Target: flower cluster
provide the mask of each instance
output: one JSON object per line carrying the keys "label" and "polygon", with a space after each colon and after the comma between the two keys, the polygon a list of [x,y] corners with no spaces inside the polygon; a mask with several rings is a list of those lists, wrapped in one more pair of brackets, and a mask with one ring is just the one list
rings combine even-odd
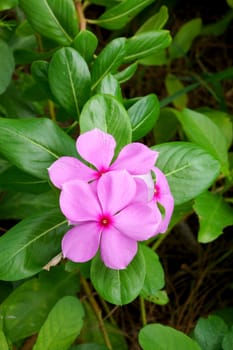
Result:
{"label": "flower cluster", "polygon": [[[75,262],[85,262],[93,258],[99,249],[103,261],[106,266],[113,269],[125,269],[137,253],[137,242],[147,240],[155,235],[166,231],[173,211],[174,202],[165,175],[154,165],[159,154],[140,143],[131,143],[122,148],[117,158],[114,161],[114,153],[116,145],[115,139],[110,135],[98,129],[94,129],[79,136],[76,144],[77,150],[83,161],[77,158],[65,156],[55,161],[48,170],[51,181],[57,188],[61,189],[60,200],[60,208],[72,227],[64,236],[62,242],[62,248],[63,256]],[[162,206],[162,214],[158,206]],[[153,175],[156,180],[154,186]]]}

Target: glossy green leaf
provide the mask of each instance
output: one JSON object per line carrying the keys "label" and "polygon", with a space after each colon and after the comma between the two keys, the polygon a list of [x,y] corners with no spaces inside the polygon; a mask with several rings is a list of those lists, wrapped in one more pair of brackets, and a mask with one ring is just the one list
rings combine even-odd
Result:
{"label": "glossy green leaf", "polygon": [[[165,76],[165,85],[169,95],[174,95],[175,93],[184,89],[184,85],[182,83],[175,75],[169,74]],[[186,107],[188,102],[188,98],[187,94],[183,94],[179,96],[172,101],[173,105],[178,109],[182,109]]]}
{"label": "glossy green leaf", "polygon": [[71,48],[60,48],[54,55],[49,65],[48,73],[49,83],[52,92],[55,97],[62,107],[66,110],[72,115],[74,119],[78,119],[81,109],[84,104],[88,99],[90,95],[91,78],[89,70],[87,64],[83,58],[75,49]]}
{"label": "glossy green leaf", "polygon": [[157,254],[150,248],[145,245],[141,245],[141,247],[144,257],[145,262],[146,272],[144,283],[142,290],[140,294],[145,297],[153,296],[162,288],[163,288],[165,283],[164,274],[163,268],[159,260],[159,258]]}
{"label": "glossy green leaf", "polygon": [[144,281],[145,277],[145,266],[144,257],[140,249],[132,262],[128,265],[126,269],[120,270],[115,270],[107,268],[102,261],[99,254],[93,259],[91,266],[91,280],[95,288],[100,295],[107,301],[114,304],[118,305],[122,305],[127,304],[133,301],[139,294],[143,286]]}
{"label": "glossy green leaf", "polygon": [[94,33],[90,31],[86,30],[81,30],[77,35],[74,40],[72,44],[72,47],[79,52],[80,55],[88,62],[89,62],[93,59],[95,50],[96,50],[98,44],[98,40]]}
{"label": "glossy green leaf", "polygon": [[45,192],[49,190],[50,188],[48,182],[48,181],[40,179],[23,172],[17,168],[12,166],[4,172],[0,174],[0,190],[6,190],[4,189],[12,190],[20,192],[39,193]]}
{"label": "glossy green leaf", "polygon": [[8,343],[6,338],[2,330],[0,328],[0,349],[3,350],[9,350]]}
{"label": "glossy green leaf", "polygon": [[153,303],[159,305],[164,305],[168,304],[169,300],[167,293],[165,290],[158,290],[154,292],[152,296],[152,294],[148,295],[142,294],[145,300],[150,301],[148,302]]}
{"label": "glossy green leaf", "polygon": [[138,35],[139,33],[151,31],[159,30],[163,28],[168,19],[168,10],[167,6],[162,5],[157,13],[149,18],[136,32],[135,34]]}
{"label": "glossy green leaf", "polygon": [[198,216],[199,220],[200,227],[198,233],[198,241],[202,243],[207,243],[212,241],[219,237],[223,233],[223,229],[228,226],[233,225],[233,209],[225,202],[224,198],[220,195],[209,192],[205,192],[196,198],[194,206],[194,209]]}
{"label": "glossy green leaf", "polygon": [[135,73],[138,67],[138,65],[137,63],[133,63],[126,68],[121,71],[120,71],[114,75],[119,82],[119,83],[123,83],[131,79]]}
{"label": "glossy green leaf", "polygon": [[60,212],[61,211],[54,209],[56,210],[47,211],[32,215],[18,223],[0,238],[1,255],[0,266],[0,279],[8,281],[13,281],[31,276],[39,272],[54,256],[58,254],[61,249],[60,244],[62,238],[67,229],[67,221]]}
{"label": "glossy green leaf", "polygon": [[228,161],[227,146],[225,138],[221,131],[209,118],[202,114],[186,108],[181,111],[177,111],[176,115],[182,126],[186,134],[191,141],[197,144],[207,150],[214,157],[221,163],[223,172],[227,172],[228,166]]}
{"label": "glossy green leaf", "polygon": [[214,315],[210,315],[207,319],[201,318],[198,321],[195,327],[193,335],[194,335],[194,339],[198,342],[201,348],[201,349],[205,349],[212,350],[221,349],[221,346],[224,335],[228,332],[228,328],[224,321],[219,317]]}
{"label": "glossy green leaf", "polygon": [[12,8],[17,6],[18,4],[18,0],[1,0],[0,7],[0,11],[8,10]]}
{"label": "glossy green leaf", "polygon": [[233,325],[231,328],[225,335],[222,342],[222,349],[225,350],[232,350],[233,346]]}
{"label": "glossy green leaf", "polygon": [[202,350],[197,343],[185,334],[173,328],[159,324],[149,324],[142,328],[139,333],[139,342],[143,350],[178,350],[176,349],[183,350]]}
{"label": "glossy green leaf", "polygon": [[[50,5],[50,0],[29,0],[31,1],[25,0],[19,0],[19,5],[23,10],[29,22],[34,30],[42,35],[51,39],[57,42],[62,45],[67,45],[71,44],[72,40],[71,36],[69,34],[63,26],[58,17],[52,9]],[[71,1],[63,1],[64,10],[69,14],[69,10]],[[54,0],[51,2],[54,6]]]}
{"label": "glossy green leaf", "polygon": [[38,335],[35,345],[33,346],[33,350],[68,350],[71,345],[79,334],[83,324],[84,311],[83,307],[81,303],[76,297],[70,296],[66,296],[59,300],[50,312]]}
{"label": "glossy green leaf", "polygon": [[155,0],[129,0],[121,2],[115,6],[108,9],[97,19],[99,20],[92,20],[92,22],[98,24],[98,25],[107,29],[112,30],[119,29],[123,27],[130,21],[140,12],[146,7],[151,4]]}
{"label": "glossy green leaf", "polygon": [[62,155],[68,155],[73,156],[77,155],[74,140],[67,135],[52,121],[46,118],[38,118],[15,120],[14,119],[0,118],[0,151],[10,162],[22,170],[39,178],[46,179],[48,178],[48,172],[47,170],[52,163]]}
{"label": "glossy green leaf", "polygon": [[50,310],[61,297],[68,295],[75,295],[79,289],[79,283],[77,273],[68,273],[64,271],[62,266],[57,267],[53,267],[50,271],[44,271],[40,273],[38,278],[31,279],[19,285],[8,297],[2,304],[0,308],[0,314],[7,337],[13,341],[17,341],[25,338],[37,333],[43,324]]}
{"label": "glossy green leaf", "polygon": [[132,129],[132,137],[133,141],[139,139],[144,136],[152,129],[156,122],[159,116],[160,106],[158,98],[155,94],[150,94],[141,98],[127,110],[130,118]]}
{"label": "glossy green leaf", "polygon": [[0,40],[0,49],[1,55],[0,74],[0,94],[2,94],[7,88],[10,83],[12,75],[14,71],[15,64],[14,62],[14,58],[11,50],[7,44],[1,38]]}
{"label": "glossy green leaf", "polygon": [[112,74],[109,74],[105,76],[98,85],[96,89],[96,93],[99,94],[108,94],[114,96],[120,101],[122,101],[122,95],[120,85],[118,81]]}
{"label": "glossy green leaf", "polygon": [[158,66],[165,65],[169,64],[169,61],[167,55],[166,49],[163,49],[156,53],[139,60],[138,63],[139,63],[146,66]]}
{"label": "glossy green leaf", "polygon": [[126,40],[126,53],[124,58],[124,62],[128,62],[141,59],[154,54],[159,53],[163,49],[169,46],[171,42],[171,37],[168,30],[160,30],[156,31],[144,32],[134,36]]}
{"label": "glossy green leaf", "polygon": [[56,17],[58,21],[71,38],[75,37],[77,35],[79,28],[78,23],[79,19],[77,15],[76,9],[73,0],[47,0],[49,6]]}
{"label": "glossy green leaf", "polygon": [[115,5],[119,3],[119,1],[124,1],[122,0],[90,0],[90,4],[91,3],[99,5],[106,6],[106,7]]}
{"label": "glossy green leaf", "polygon": [[201,33],[202,25],[202,21],[200,18],[196,18],[191,20],[187,22],[182,26],[180,28],[176,35],[174,37],[171,45],[169,49],[170,59],[173,59],[181,57],[185,55],[189,50],[191,46],[194,39]]}
{"label": "glossy green leaf", "polygon": [[210,186],[216,179],[220,171],[220,163],[202,148],[192,143],[178,141],[180,142],[171,142],[152,147],[152,148],[160,153],[156,164],[165,174],[169,183],[176,205],[184,203],[192,199],[200,194]]}
{"label": "glossy green leaf", "polygon": [[28,193],[8,191],[9,192],[5,192],[1,199],[0,204],[0,219],[5,219],[3,220],[9,219],[18,220],[26,218],[32,214],[37,212],[46,211],[57,208],[59,200],[58,196],[58,192],[52,191],[41,193],[36,195],[33,193]]}
{"label": "glossy green leaf", "polygon": [[121,103],[114,97],[109,95],[104,95],[98,94],[89,99],[89,100],[84,107],[80,116],[80,127],[82,133],[86,131],[92,130],[94,128],[98,128],[104,131],[113,135],[117,143],[116,154],[122,147],[131,142],[131,126],[128,114]]}
{"label": "glossy green leaf", "polygon": [[99,54],[94,62],[91,70],[92,82],[92,89],[94,89],[105,76],[110,73],[115,73],[117,69],[121,64],[125,55],[125,45],[126,39],[124,38],[118,38],[111,41]]}

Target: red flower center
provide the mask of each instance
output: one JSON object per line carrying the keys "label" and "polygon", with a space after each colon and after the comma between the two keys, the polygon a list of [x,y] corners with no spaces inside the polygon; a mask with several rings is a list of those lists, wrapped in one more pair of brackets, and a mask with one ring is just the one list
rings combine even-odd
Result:
{"label": "red flower center", "polygon": [[108,214],[105,214],[101,215],[99,219],[99,223],[101,227],[105,228],[109,227],[112,223],[112,221],[113,221],[111,216]]}

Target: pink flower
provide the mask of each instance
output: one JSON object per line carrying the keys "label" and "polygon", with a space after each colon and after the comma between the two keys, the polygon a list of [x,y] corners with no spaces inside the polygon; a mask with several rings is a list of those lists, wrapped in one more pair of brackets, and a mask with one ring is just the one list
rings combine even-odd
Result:
{"label": "pink flower", "polygon": [[142,180],[133,178],[127,171],[110,171],[100,177],[99,181],[90,184],[84,181],[78,180],[73,180],[63,183],[60,198],[60,206],[63,213],[69,221],[75,223],[75,226],[66,233],[62,241],[62,251],[64,256],[75,262],[85,262],[93,258],[99,249],[102,260],[107,267],[114,269],[124,269],[132,260],[137,252],[137,241],[141,241],[146,240],[154,235],[161,223],[161,214],[156,205],[152,206],[149,203],[147,197],[147,186]]}
{"label": "pink flower", "polygon": [[156,177],[156,179],[154,189],[154,196],[152,200],[152,202],[156,202],[157,206],[157,202],[163,207],[164,211],[163,219],[159,228],[159,232],[164,233],[167,229],[173,212],[174,206],[174,199],[171,193],[170,188],[165,175],[163,174],[161,170],[156,167],[154,167],[152,171],[153,171]]}
{"label": "pink flower", "polygon": [[122,148],[116,160],[113,161],[116,144],[115,140],[112,135],[106,133],[98,129],[94,129],[82,134],[77,138],[76,147],[78,152],[85,162],[91,164],[88,166],[78,159],[73,157],[65,156],[60,158],[54,162],[48,170],[51,181],[57,187],[61,189],[63,184],[71,180],[83,180],[89,182],[93,180],[97,180],[104,174],[110,171],[117,170],[127,170],[132,175],[144,175],[149,173],[154,166],[155,163],[158,156],[158,152],[150,150],[148,147],[140,143],[131,143]]}

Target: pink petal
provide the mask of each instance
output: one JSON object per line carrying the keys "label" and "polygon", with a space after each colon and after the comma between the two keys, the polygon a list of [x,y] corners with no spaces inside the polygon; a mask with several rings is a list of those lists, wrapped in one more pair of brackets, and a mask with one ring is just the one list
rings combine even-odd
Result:
{"label": "pink petal", "polygon": [[88,162],[96,167],[100,172],[103,171],[108,170],[110,164],[114,155],[114,151],[116,146],[116,143],[112,135],[106,133],[98,129],[93,129],[93,130],[86,132],[78,137],[76,145],[77,149],[79,153],[82,157],[84,159]]}
{"label": "pink petal", "polygon": [[[144,175],[135,175],[133,176],[137,183],[141,182],[141,186],[140,184],[141,190],[139,191],[143,191],[146,196],[147,200],[151,200],[153,198],[154,194],[154,182],[151,175],[151,172],[148,173]],[[144,188],[144,192],[142,186],[142,182],[145,184]]]}
{"label": "pink petal", "polygon": [[130,173],[134,175],[146,174],[154,167],[156,160],[158,156],[158,152],[150,150],[148,147],[140,143],[133,143],[125,146],[120,152],[115,162],[111,166],[111,170],[121,170],[126,169]]}
{"label": "pink petal", "polygon": [[167,230],[170,221],[174,208],[174,199],[171,193],[169,185],[165,175],[164,175],[160,169],[156,168],[153,169],[153,170],[156,176],[156,184],[157,192],[155,192],[154,199],[155,200],[164,207],[165,211],[165,214],[162,221],[160,228],[160,232],[163,233]]}
{"label": "pink petal", "polygon": [[126,268],[128,264],[132,261],[137,252],[137,242],[128,237],[125,236],[113,227],[112,226],[109,230],[103,231],[101,239],[100,248],[101,257],[105,265],[110,268],[118,270]]}
{"label": "pink petal", "polygon": [[75,262],[85,262],[93,258],[97,252],[99,247],[100,239],[101,234],[96,223],[84,223],[75,227],[68,231],[63,238],[62,243],[62,248],[63,256]]}
{"label": "pink petal", "polygon": [[61,193],[60,198],[60,206],[61,210],[68,220],[72,222],[92,221],[96,221],[98,217],[102,212],[97,198],[91,186],[87,183],[83,181],[77,180],[73,180],[75,181],[70,181],[63,184]]}
{"label": "pink petal", "polygon": [[128,206],[123,210],[114,216],[114,226],[122,233],[130,238],[135,240],[140,241],[146,240],[154,235],[157,229],[161,223],[161,216],[160,212],[153,208],[149,205],[137,202]]}
{"label": "pink petal", "polygon": [[164,208],[165,210],[165,214],[159,229],[161,233],[167,232],[166,231],[167,229],[171,219],[174,208],[174,200],[172,196],[172,195],[169,194],[165,195],[167,194],[163,195],[159,202]]}
{"label": "pink petal", "polygon": [[136,184],[134,180],[131,175],[130,175],[125,171],[114,171],[104,174],[99,180],[97,186],[97,191],[100,202],[104,213],[107,212],[113,215],[120,210],[130,203],[134,196],[136,192]]}
{"label": "pink petal", "polygon": [[76,180],[76,179],[89,181],[90,180],[94,178],[93,171],[92,169],[88,167],[77,159],[73,157],[65,156],[64,156],[55,161],[48,169],[50,179],[55,186],[61,189],[63,183],[72,180]]}

